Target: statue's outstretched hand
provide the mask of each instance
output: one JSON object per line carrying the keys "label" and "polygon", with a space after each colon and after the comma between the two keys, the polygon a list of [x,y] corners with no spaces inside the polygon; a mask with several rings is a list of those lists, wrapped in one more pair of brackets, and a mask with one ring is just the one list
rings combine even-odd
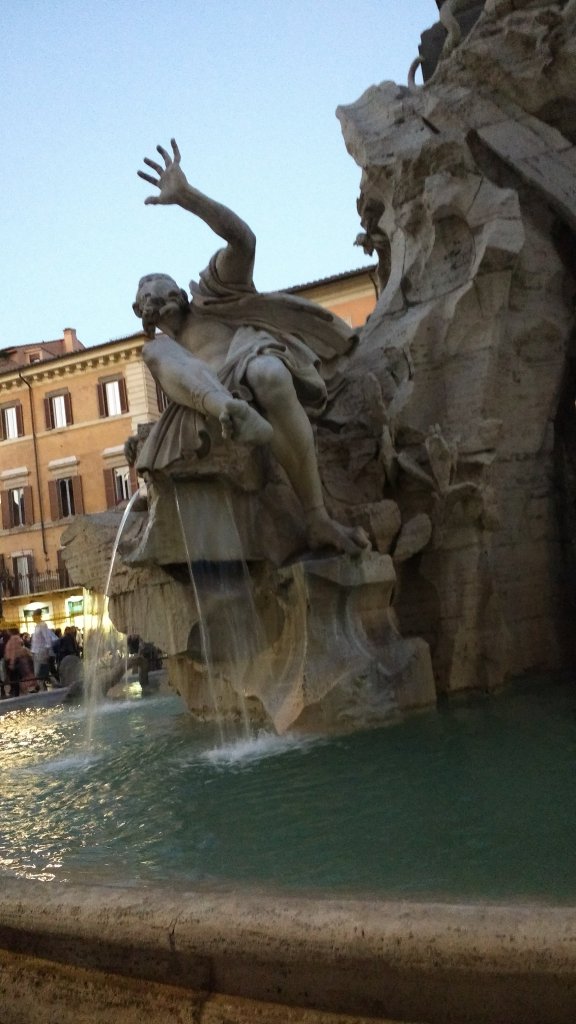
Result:
{"label": "statue's outstretched hand", "polygon": [[144,163],[154,171],[158,176],[157,178],[141,170],[137,172],[142,179],[159,188],[161,194],[149,196],[145,200],[145,204],[173,204],[179,202],[184,191],[189,188],[187,180],[180,166],[180,153],[175,139],[170,139],[173,152],[173,158],[160,144],[156,147],[158,152],[164,160],[165,167],[150,159],[144,157]]}

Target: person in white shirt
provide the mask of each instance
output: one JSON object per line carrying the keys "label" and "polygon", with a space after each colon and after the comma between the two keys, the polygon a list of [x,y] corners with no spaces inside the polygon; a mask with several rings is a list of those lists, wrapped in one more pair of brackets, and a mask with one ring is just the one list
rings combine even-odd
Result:
{"label": "person in white shirt", "polygon": [[33,656],[34,666],[34,673],[36,677],[44,685],[49,678],[50,672],[50,662],[53,652],[54,635],[47,625],[42,619],[42,612],[38,610],[33,613],[33,619],[35,627],[31,643],[31,651]]}

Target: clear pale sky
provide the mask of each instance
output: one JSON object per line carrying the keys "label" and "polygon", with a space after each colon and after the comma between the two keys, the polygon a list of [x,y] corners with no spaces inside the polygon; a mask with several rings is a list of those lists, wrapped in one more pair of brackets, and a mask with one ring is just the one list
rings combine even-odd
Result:
{"label": "clear pale sky", "polygon": [[84,344],[92,345],[133,333],[139,326],[131,308],[139,275],[164,270],[185,287],[205,265],[219,243],[206,226],[176,207],[145,207],[142,200],[154,190],[135,175],[143,157],[175,135],[182,153],[182,166],[192,184],[230,206],[250,224],[258,238],[255,283],[262,290],[289,287],[361,266],[370,261],[352,243],[360,228],[355,206],[361,172],[346,151],[334,108],[355,101],[369,85],[390,79],[404,84],[422,31],[437,19],[435,0],[94,0],[4,0],[1,5],[0,110],[4,141],[1,165],[0,264],[3,297],[0,322],[0,347],[61,338],[63,327],[74,327]]}

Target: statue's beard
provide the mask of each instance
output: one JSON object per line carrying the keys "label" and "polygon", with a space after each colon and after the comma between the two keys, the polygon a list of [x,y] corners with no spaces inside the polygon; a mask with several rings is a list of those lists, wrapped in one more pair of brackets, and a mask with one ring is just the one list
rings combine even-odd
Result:
{"label": "statue's beard", "polygon": [[142,317],[142,325],[147,337],[151,339],[155,336],[157,320],[157,313],[145,313]]}
{"label": "statue's beard", "polygon": [[186,308],[183,301],[173,300],[169,300],[159,308],[157,307],[145,312],[142,318],[143,329],[149,338],[154,338],[156,329],[161,322],[170,328],[177,329],[181,321],[182,315]]}

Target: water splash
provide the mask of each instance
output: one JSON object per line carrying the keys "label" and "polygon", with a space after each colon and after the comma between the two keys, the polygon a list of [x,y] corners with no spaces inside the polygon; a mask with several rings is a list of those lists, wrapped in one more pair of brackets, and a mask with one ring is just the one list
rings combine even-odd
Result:
{"label": "water splash", "polygon": [[88,754],[85,752],[78,752],[60,759],[56,759],[21,769],[25,774],[37,774],[57,775],[64,774],[68,772],[80,772],[98,763],[101,758],[94,754]]}
{"label": "water splash", "polygon": [[259,761],[263,759],[281,755],[289,751],[298,750],[304,751],[322,741],[319,737],[299,737],[292,735],[280,735],[269,733],[260,733],[259,735],[239,739],[234,742],[225,744],[219,748],[205,751],[200,755],[200,759],[207,761],[214,765],[228,766]]}

